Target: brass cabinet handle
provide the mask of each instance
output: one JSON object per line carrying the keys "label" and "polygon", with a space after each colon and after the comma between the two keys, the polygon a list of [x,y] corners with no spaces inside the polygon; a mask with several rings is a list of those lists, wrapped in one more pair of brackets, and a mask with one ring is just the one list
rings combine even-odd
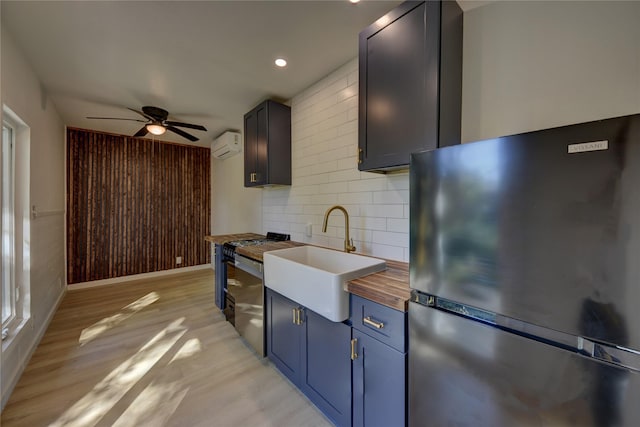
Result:
{"label": "brass cabinet handle", "polygon": [[362,148],[358,148],[358,164],[361,164],[363,162],[362,158],[363,152]]}
{"label": "brass cabinet handle", "polygon": [[364,318],[363,317],[363,322],[368,325],[373,327],[377,329],[381,329],[384,327],[384,323],[382,322],[378,322],[374,320],[370,319],[372,318],[368,316]]}
{"label": "brass cabinet handle", "polygon": [[256,182],[256,173],[251,173],[250,176],[250,182]]}
{"label": "brass cabinet handle", "polygon": [[355,338],[351,340],[351,360],[354,360],[358,358],[358,354],[356,353],[357,339]]}
{"label": "brass cabinet handle", "polygon": [[303,323],[302,316],[301,318],[302,309],[300,308],[294,308],[292,309],[293,317],[293,324],[298,325],[302,325]]}

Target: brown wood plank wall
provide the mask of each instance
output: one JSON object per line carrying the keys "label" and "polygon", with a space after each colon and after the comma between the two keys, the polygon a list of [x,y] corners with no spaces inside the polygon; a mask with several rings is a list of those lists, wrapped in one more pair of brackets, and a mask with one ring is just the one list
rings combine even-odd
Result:
{"label": "brown wood plank wall", "polygon": [[[67,132],[67,234],[68,280],[70,284],[209,263],[209,246],[203,237],[210,234],[210,148],[181,145],[79,129],[69,128]],[[182,256],[182,265],[176,265],[177,256]]]}

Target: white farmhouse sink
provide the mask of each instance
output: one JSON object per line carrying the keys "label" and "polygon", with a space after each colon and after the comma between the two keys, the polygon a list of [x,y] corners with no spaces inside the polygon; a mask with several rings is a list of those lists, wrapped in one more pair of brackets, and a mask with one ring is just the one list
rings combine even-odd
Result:
{"label": "white farmhouse sink", "polygon": [[349,294],[345,290],[345,282],[386,269],[385,261],[374,258],[312,246],[301,246],[297,247],[265,252],[263,256],[264,264],[264,282],[265,286],[310,309],[328,319],[335,322],[345,321],[349,316]]}

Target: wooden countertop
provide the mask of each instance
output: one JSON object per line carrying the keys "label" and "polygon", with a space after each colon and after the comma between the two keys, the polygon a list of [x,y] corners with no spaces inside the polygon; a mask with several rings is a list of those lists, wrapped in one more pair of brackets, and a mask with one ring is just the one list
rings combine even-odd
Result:
{"label": "wooden countertop", "polygon": [[[387,269],[381,272],[376,273],[348,282],[346,291],[394,309],[407,312],[410,297],[409,278],[409,267],[408,263],[390,260],[385,260],[387,264]],[[259,245],[240,247],[236,249],[237,253],[262,262],[264,252],[306,245],[304,243],[289,241],[281,241]],[[218,244],[223,244],[229,241],[264,238],[265,236],[253,233],[240,233],[223,235],[205,236],[206,241]]]}
{"label": "wooden countertop", "polygon": [[266,236],[260,234],[252,233],[239,233],[237,234],[215,235],[213,236],[209,235],[204,237],[205,241],[217,244],[223,244],[227,242],[239,240],[244,240],[264,238]]}
{"label": "wooden countertop", "polygon": [[408,303],[410,299],[409,274],[409,264],[404,262],[390,260],[386,260],[387,266],[386,270],[356,279],[347,283],[347,290],[351,293],[394,309],[407,312],[408,307]]}

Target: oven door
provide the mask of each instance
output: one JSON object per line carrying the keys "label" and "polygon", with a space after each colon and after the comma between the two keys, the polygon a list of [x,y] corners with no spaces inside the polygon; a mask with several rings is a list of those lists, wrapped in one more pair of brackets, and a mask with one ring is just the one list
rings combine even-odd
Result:
{"label": "oven door", "polygon": [[225,313],[238,332],[255,351],[259,355],[264,356],[264,336],[265,332],[264,325],[264,295],[263,288],[262,263],[250,259],[236,254],[234,263],[235,271],[233,275],[229,275],[227,282],[227,293],[228,305]]}

